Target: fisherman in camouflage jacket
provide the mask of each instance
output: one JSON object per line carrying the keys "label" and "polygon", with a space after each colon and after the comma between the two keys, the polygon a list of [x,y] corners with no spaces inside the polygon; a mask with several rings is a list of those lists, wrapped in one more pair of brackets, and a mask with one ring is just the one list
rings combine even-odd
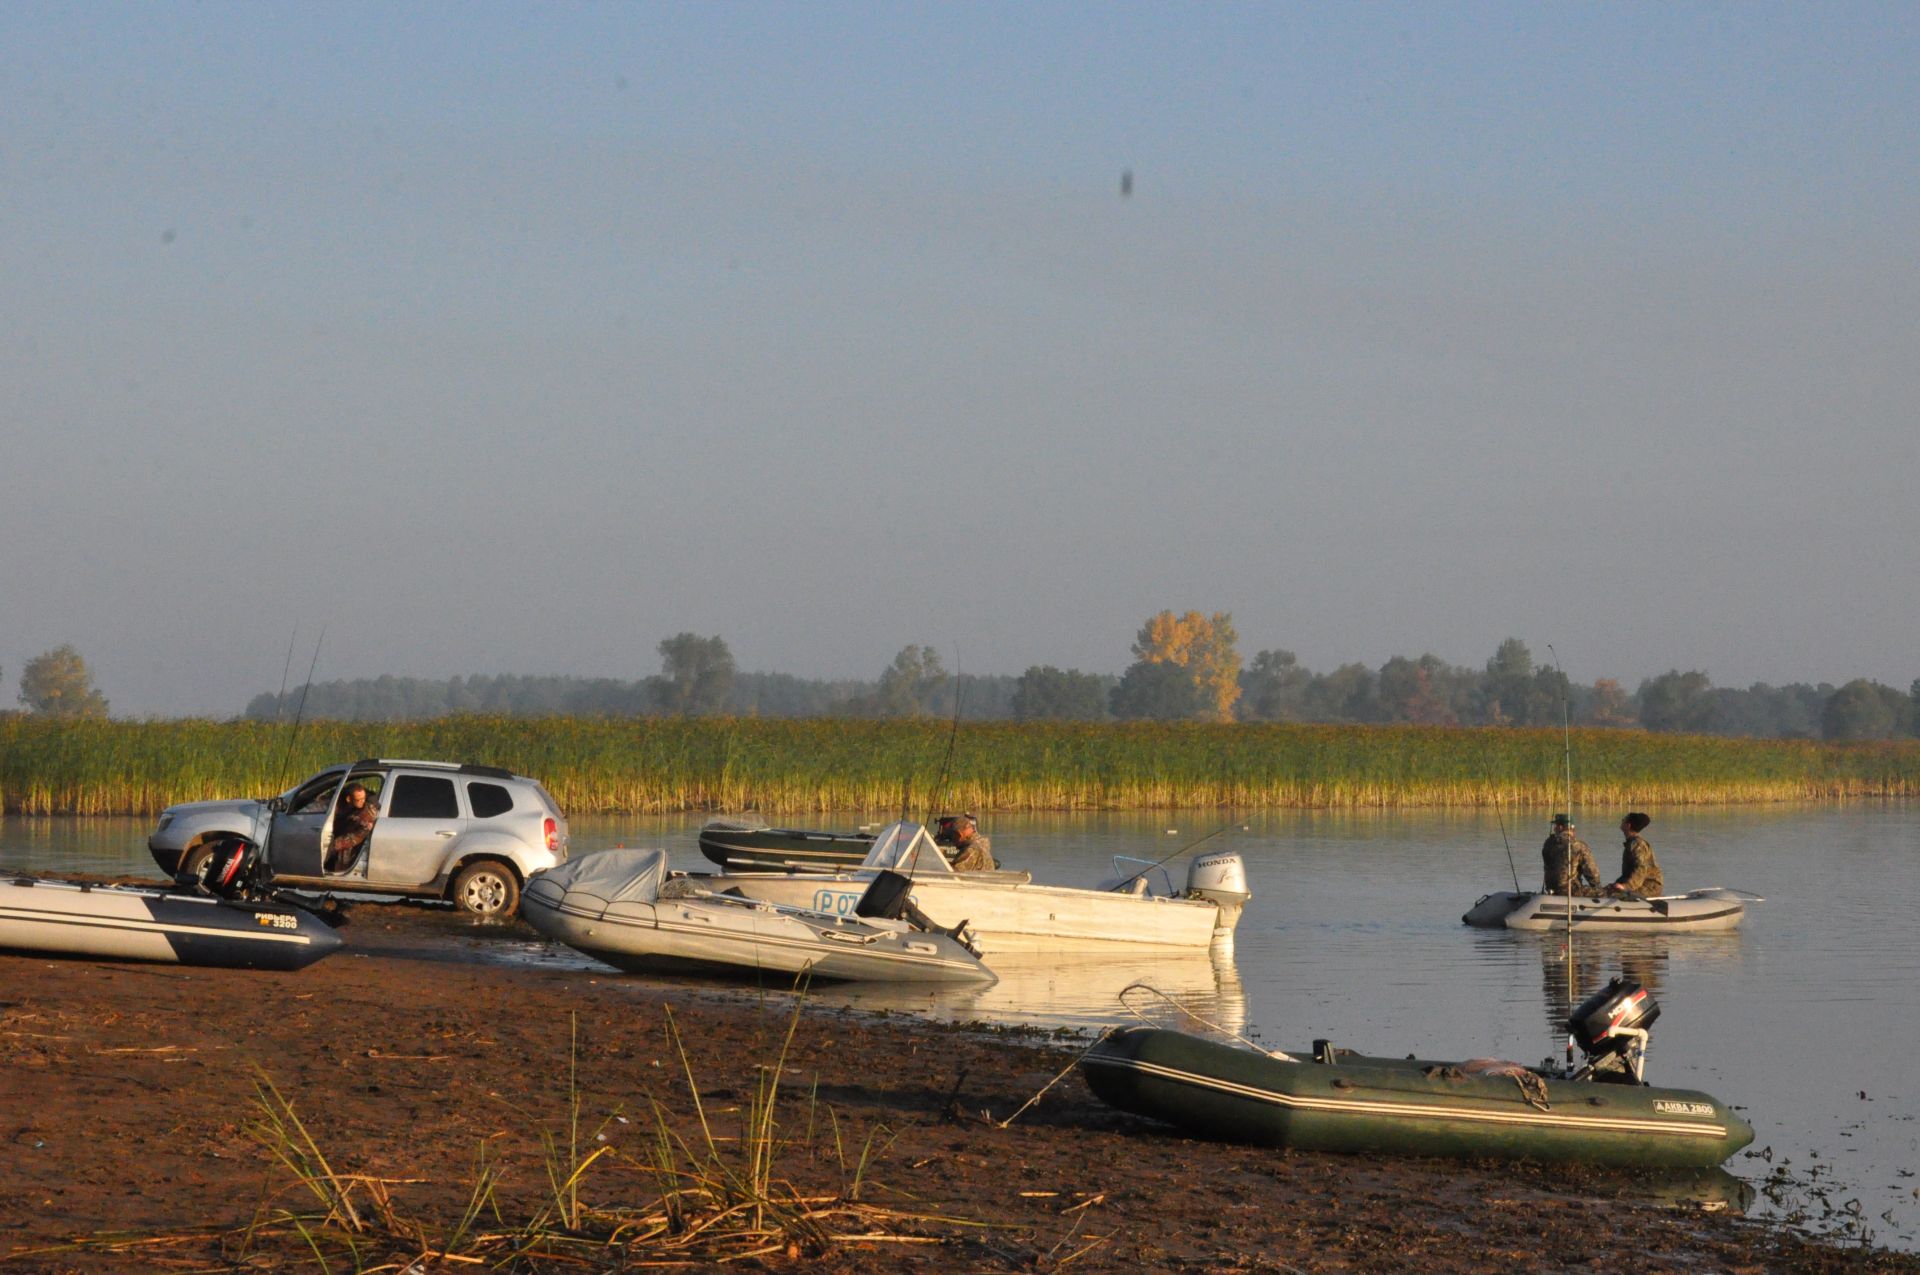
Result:
{"label": "fisherman in camouflage jacket", "polygon": [[1598,891],[1599,883],[1597,868],[1589,847],[1575,835],[1573,823],[1567,814],[1556,814],[1553,819],[1552,832],[1543,844],[1544,893],[1590,895]]}
{"label": "fisherman in camouflage jacket", "polygon": [[1663,876],[1650,843],[1639,834],[1651,823],[1650,816],[1634,811],[1623,818],[1620,827],[1625,838],[1621,877],[1606,888],[1609,893],[1651,897],[1659,895],[1664,889]]}

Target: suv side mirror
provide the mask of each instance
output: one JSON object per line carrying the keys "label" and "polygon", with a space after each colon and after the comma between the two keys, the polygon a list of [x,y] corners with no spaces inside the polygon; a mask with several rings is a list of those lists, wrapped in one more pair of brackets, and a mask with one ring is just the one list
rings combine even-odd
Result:
{"label": "suv side mirror", "polygon": [[283,812],[286,808],[286,802],[284,797],[277,795],[268,799],[265,804],[268,810],[276,813]]}

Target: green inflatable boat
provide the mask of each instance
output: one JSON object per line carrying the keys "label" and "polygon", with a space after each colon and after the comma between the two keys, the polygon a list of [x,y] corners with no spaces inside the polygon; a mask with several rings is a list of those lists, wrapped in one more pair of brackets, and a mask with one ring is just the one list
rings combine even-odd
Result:
{"label": "green inflatable boat", "polygon": [[1617,981],[1576,1012],[1576,1035],[1592,1060],[1568,1075],[1489,1059],[1454,1062],[1364,1056],[1317,1041],[1310,1057],[1266,1054],[1178,1032],[1141,1027],[1115,1030],[1093,1047],[1081,1063],[1093,1092],[1109,1105],[1211,1136],[1309,1151],[1467,1158],[1499,1158],[1664,1169],[1714,1167],[1753,1141],[1753,1128],[1719,1100],[1698,1091],[1649,1087],[1638,1079],[1648,1023],[1657,1011],[1644,990],[1623,984],[1643,1018],[1594,1043],[1578,1027],[1579,1014],[1604,996],[1623,991]]}

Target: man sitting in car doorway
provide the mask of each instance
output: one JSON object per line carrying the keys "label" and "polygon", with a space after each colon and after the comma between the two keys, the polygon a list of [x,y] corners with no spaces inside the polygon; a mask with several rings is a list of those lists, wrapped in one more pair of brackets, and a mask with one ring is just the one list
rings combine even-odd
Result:
{"label": "man sitting in car doorway", "polygon": [[326,861],[326,872],[343,873],[352,866],[361,848],[369,838],[377,817],[375,807],[369,802],[367,789],[360,782],[351,782],[345,789],[334,817]]}

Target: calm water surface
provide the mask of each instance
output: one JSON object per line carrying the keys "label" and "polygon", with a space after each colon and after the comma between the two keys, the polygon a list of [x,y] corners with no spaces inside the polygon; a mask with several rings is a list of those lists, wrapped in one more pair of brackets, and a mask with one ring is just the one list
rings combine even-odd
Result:
{"label": "calm water surface", "polygon": [[[1706,1090],[1745,1109],[1759,1136],[1728,1168],[1761,1189],[1754,1213],[1789,1217],[1810,1209],[1814,1221],[1901,1248],[1920,1248],[1920,1078],[1920,939],[1911,920],[1920,889],[1920,807],[1855,806],[1658,811],[1650,832],[1672,890],[1720,884],[1766,896],[1735,935],[1613,936],[1576,933],[1571,965],[1576,1000],[1622,971],[1651,987],[1663,1007],[1648,1060],[1652,1083]],[[995,960],[1003,981],[991,989],[904,992],[881,986],[815,989],[816,1000],[999,1023],[1083,1027],[1127,1019],[1117,994],[1142,980],[1213,1026],[1286,1049],[1322,1036],[1365,1052],[1451,1057],[1496,1055],[1532,1063],[1563,1050],[1570,964],[1565,937],[1466,929],[1458,917],[1482,892],[1512,887],[1500,824],[1492,812],[1372,814],[1285,812],[1248,817],[1206,844],[1243,852],[1255,892],[1230,954]],[[987,824],[1003,866],[1029,868],[1038,880],[1085,885],[1110,871],[1115,854],[1158,859],[1219,828],[1212,815],[994,816]],[[0,865],[20,870],[149,872],[144,820],[6,820],[0,824]],[[694,845],[701,816],[574,819],[575,853],[618,845],[665,845],[679,868],[706,867]],[[1537,886],[1545,811],[1506,824],[1523,887]],[[1617,870],[1616,813],[1591,813],[1582,828],[1608,877]],[[1127,1000],[1141,1015],[1172,1024],[1166,999],[1136,990]],[[540,959],[593,964],[561,949]],[[820,822],[846,828],[860,817]]]}

